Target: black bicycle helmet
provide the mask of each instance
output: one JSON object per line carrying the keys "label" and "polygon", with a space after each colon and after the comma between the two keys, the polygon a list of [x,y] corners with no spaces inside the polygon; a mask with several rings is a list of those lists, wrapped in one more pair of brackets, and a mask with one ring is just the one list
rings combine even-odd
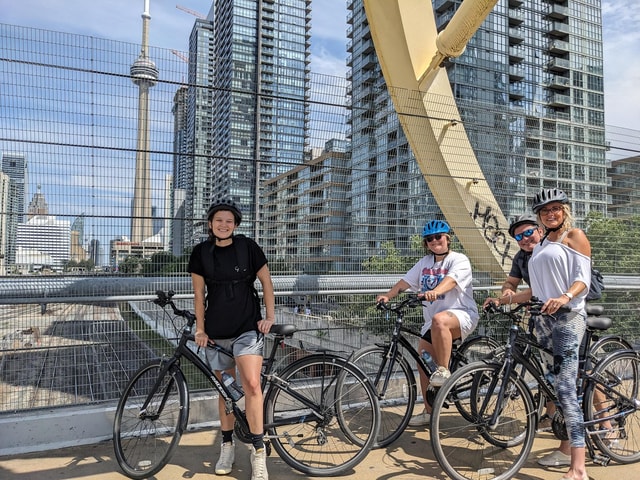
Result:
{"label": "black bicycle helmet", "polygon": [[216,212],[221,211],[229,211],[233,213],[235,220],[236,225],[240,225],[242,218],[242,214],[240,210],[236,204],[231,200],[225,197],[218,197],[210,206],[207,212],[207,220],[210,221],[212,217]]}
{"label": "black bicycle helmet", "polygon": [[524,214],[519,216],[513,221],[509,227],[508,233],[513,238],[515,234],[515,229],[523,225],[528,225],[537,226],[538,224],[536,216],[531,214]]}
{"label": "black bicycle helmet", "polygon": [[532,204],[532,211],[536,214],[546,205],[553,202],[559,202],[565,204],[569,202],[568,198],[564,191],[556,188],[551,189],[550,188],[546,189],[543,189],[538,193],[534,196]]}
{"label": "black bicycle helmet", "polygon": [[425,225],[423,229],[422,236],[425,237],[429,235],[433,235],[439,233],[443,233],[447,234],[450,232],[450,228],[446,221],[438,220],[432,220]]}

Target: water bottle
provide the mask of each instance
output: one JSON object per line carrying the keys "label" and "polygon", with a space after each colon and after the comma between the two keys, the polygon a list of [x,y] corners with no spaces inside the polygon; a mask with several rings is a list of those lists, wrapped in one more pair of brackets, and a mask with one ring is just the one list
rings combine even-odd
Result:
{"label": "water bottle", "polygon": [[234,401],[238,401],[244,394],[242,389],[235,381],[234,377],[226,372],[222,372],[222,379],[223,383],[229,392],[230,395]]}
{"label": "water bottle", "polygon": [[421,355],[422,358],[425,363],[426,364],[429,371],[431,373],[435,372],[437,370],[438,366],[435,362],[430,354],[426,350],[422,350]]}

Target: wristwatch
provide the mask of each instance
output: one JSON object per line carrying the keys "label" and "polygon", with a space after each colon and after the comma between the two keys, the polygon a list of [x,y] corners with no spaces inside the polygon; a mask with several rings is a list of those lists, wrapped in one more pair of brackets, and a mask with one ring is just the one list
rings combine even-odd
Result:
{"label": "wristwatch", "polygon": [[569,292],[564,292],[563,295],[567,296],[571,301],[574,297],[575,296],[571,293]]}

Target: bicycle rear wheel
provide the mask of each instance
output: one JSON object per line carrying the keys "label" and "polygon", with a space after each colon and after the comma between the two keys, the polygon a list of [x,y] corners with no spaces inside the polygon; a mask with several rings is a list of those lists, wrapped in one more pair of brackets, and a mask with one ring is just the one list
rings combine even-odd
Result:
{"label": "bicycle rear wheel", "polygon": [[[517,376],[512,375],[505,384],[505,394],[499,403],[497,392],[504,382],[501,371],[502,365],[478,362],[459,368],[439,390],[433,406],[430,435],[434,455],[446,474],[455,480],[474,480],[488,478],[495,480],[512,479],[525,462],[534,442],[535,432],[535,418],[533,400],[527,386]],[[452,408],[451,403],[466,403],[465,410],[473,412],[472,420],[458,414],[458,408]],[[497,424],[491,425],[492,415],[497,412]]]}
{"label": "bicycle rear wheel", "polygon": [[596,363],[614,351],[622,350],[633,349],[632,345],[625,339],[617,335],[607,335],[600,338],[590,346],[589,352],[592,356],[594,360],[594,363]]}
{"label": "bicycle rear wheel", "polygon": [[[372,345],[360,349],[353,355],[352,360],[369,378],[377,393],[380,409],[380,429],[374,448],[379,448],[387,446],[396,440],[406,428],[411,418],[417,396],[416,380],[412,370],[405,358],[398,352],[393,359],[387,358],[389,346],[382,346]],[[389,379],[386,388],[384,384],[387,378]]]}
{"label": "bicycle rear wheel", "polygon": [[[453,356],[451,364],[451,371],[454,372],[463,366],[471,363],[489,358],[500,346],[497,341],[489,337],[481,335],[469,338],[462,342]],[[459,401],[455,401],[455,405],[462,416],[469,421],[473,420],[472,413],[468,408],[469,404],[463,398]],[[451,398],[454,399],[457,391],[452,391]],[[461,391],[464,392],[463,388]]]}
{"label": "bicycle rear wheel", "polygon": [[133,479],[147,478],[157,473],[167,464],[187,425],[189,408],[187,386],[183,375],[179,368],[172,366],[161,379],[160,376],[163,365],[159,359],[142,366],[130,380],[123,393],[116,410],[113,429],[113,441],[116,458],[120,467],[127,476]]}
{"label": "bicycle rear wheel", "polygon": [[332,476],[346,473],[363,460],[376,441],[379,427],[379,407],[376,395],[366,375],[358,368],[339,356],[327,354],[314,354],[294,362],[272,381],[265,397],[265,429],[276,451],[288,465],[308,475],[315,476]]}
{"label": "bicycle rear wheel", "polygon": [[497,341],[490,337],[482,335],[466,338],[459,346],[452,359],[450,371],[453,372],[462,366],[466,365],[473,362],[490,358],[495,350],[497,350],[501,346]]}
{"label": "bicycle rear wheel", "polygon": [[640,358],[635,351],[621,351],[612,353],[597,364],[592,373],[593,378],[590,382],[584,394],[584,415],[587,422],[602,419],[610,419],[610,427],[600,423],[588,427],[587,433],[602,453],[617,462],[625,464],[640,461],[640,406],[638,401],[640,386]]}

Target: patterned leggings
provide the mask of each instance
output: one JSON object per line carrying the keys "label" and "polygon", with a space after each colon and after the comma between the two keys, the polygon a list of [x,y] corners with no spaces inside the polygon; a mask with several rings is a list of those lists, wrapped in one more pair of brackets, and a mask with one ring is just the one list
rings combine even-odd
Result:
{"label": "patterned leggings", "polygon": [[577,388],[576,384],[579,364],[579,349],[586,327],[586,318],[580,314],[575,312],[560,314],[555,314],[555,317],[545,316],[536,317],[535,330],[538,342],[546,348],[553,349],[553,359],[548,355],[543,355],[546,369],[555,376],[555,387],[567,428],[571,447],[585,447],[585,434],[583,413],[577,397]]}

